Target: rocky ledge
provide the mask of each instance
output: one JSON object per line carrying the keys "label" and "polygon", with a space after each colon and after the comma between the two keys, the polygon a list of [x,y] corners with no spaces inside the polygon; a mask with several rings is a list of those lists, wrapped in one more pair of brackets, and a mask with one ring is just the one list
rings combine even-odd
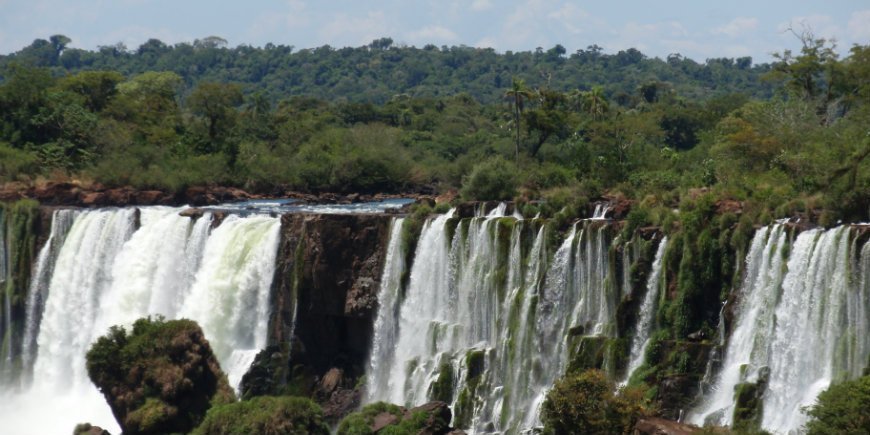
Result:
{"label": "rocky ledge", "polygon": [[51,182],[43,184],[29,184],[14,182],[0,185],[0,201],[14,201],[22,199],[33,199],[47,206],[100,207],[115,206],[113,207],[157,205],[178,206],[182,205],[201,206],[256,199],[281,198],[289,198],[298,200],[303,203],[320,204],[348,204],[360,202],[366,202],[399,197],[421,199],[430,199],[433,197],[414,193],[397,195],[391,194],[341,194],[327,192],[316,194],[279,190],[266,194],[252,193],[236,187],[214,186],[195,186],[178,192],[150,189],[139,189],[128,186],[110,188],[96,183],[87,185],[73,182]]}

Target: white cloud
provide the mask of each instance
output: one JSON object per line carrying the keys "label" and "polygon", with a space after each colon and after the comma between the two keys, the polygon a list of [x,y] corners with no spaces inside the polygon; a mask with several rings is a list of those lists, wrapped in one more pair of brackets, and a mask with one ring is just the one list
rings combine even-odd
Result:
{"label": "white cloud", "polygon": [[417,43],[424,44],[440,42],[452,42],[458,40],[459,38],[457,34],[451,30],[445,27],[436,25],[428,25],[417,31],[411,32],[408,36],[409,39]]}
{"label": "white cloud", "polygon": [[493,6],[491,0],[474,0],[471,5],[471,9],[475,11],[484,11],[489,9]]}
{"label": "white cloud", "polygon": [[809,32],[816,38],[821,38],[838,40],[842,39],[842,26],[838,25],[830,15],[814,15],[793,17],[788,23],[780,23],[778,29],[781,34],[780,40],[791,42],[796,42],[792,31],[800,35],[805,32]]}
{"label": "white cloud", "polygon": [[592,34],[600,34],[608,30],[607,23],[603,20],[593,16],[585,10],[572,3],[564,3],[561,7],[549,13],[546,18],[558,22],[567,31],[572,34],[579,34],[583,33]]}
{"label": "white cloud", "polygon": [[387,24],[386,18],[384,13],[380,11],[373,11],[361,16],[349,16],[343,13],[335,16],[332,21],[322,27],[319,33],[319,40],[324,44],[328,44],[336,46],[357,46],[367,44],[373,40],[382,37],[389,36],[391,28]]}
{"label": "white cloud", "polygon": [[758,26],[758,19],[753,17],[737,17],[728,23],[712,30],[712,34],[722,34],[734,38],[734,37],[745,36],[746,33],[755,30]]}
{"label": "white cloud", "polygon": [[474,47],[483,48],[489,48],[498,49],[498,44],[494,38],[488,36],[479,40],[473,44]]}
{"label": "white cloud", "polygon": [[848,23],[847,30],[851,38],[857,42],[870,40],[870,10],[864,10],[862,11],[857,11],[852,13]]}

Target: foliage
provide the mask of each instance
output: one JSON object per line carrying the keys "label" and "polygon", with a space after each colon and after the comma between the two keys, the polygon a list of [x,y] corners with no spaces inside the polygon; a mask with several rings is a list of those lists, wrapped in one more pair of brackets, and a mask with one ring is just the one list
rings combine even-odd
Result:
{"label": "foliage", "polygon": [[202,423],[191,433],[195,435],[235,435],[260,434],[281,435],[299,434],[326,435],[330,433],[328,428],[323,419],[322,411],[318,405],[309,399],[300,397],[278,396],[259,396],[251,399],[213,407],[207,413]]}
{"label": "foliage", "polygon": [[842,382],[831,386],[819,395],[814,405],[804,409],[811,419],[806,425],[807,433],[812,435],[821,434],[847,434],[870,433],[870,414],[866,405],[870,402],[870,376],[865,376],[855,380]]}
{"label": "foliage", "polygon": [[475,166],[463,182],[461,193],[465,199],[474,200],[505,200],[512,199],[516,193],[517,184],[516,167],[512,164],[500,157],[494,157]]}
{"label": "foliage", "polygon": [[129,333],[122,327],[114,326],[93,344],[86,355],[88,375],[105,397],[125,433],[136,434],[187,432],[196,427],[212,405],[230,403],[234,397],[231,389],[198,325],[191,320],[178,320],[166,321],[159,317],[138,319]]}
{"label": "foliage", "polygon": [[351,414],[341,421],[337,431],[337,435],[370,435],[374,434],[371,428],[377,416],[381,414],[392,414],[395,418],[394,422],[380,429],[377,433],[388,435],[412,435],[420,433],[431,433],[424,430],[434,423],[436,426],[445,428],[449,426],[449,422],[443,421],[429,421],[433,418],[438,419],[424,411],[418,411],[408,414],[402,407],[384,402],[377,402],[364,407],[359,411]]}
{"label": "foliage", "polygon": [[638,389],[624,388],[617,393],[614,384],[608,380],[604,372],[596,369],[592,369],[581,373],[567,376],[557,381],[553,388],[548,393],[542,409],[542,415],[545,433],[558,434],[584,434],[588,433],[605,434],[622,434],[631,432],[638,418],[650,412],[649,406],[643,398],[644,392]]}
{"label": "foliage", "polygon": [[285,46],[229,48],[219,36],[171,46],[152,39],[135,50],[109,45],[96,52],[67,48],[69,40],[61,34],[42,40],[0,60],[0,181],[32,181],[46,177],[177,191],[191,186],[228,185],[272,195],[293,191],[440,193],[461,189],[465,199],[519,199],[529,211],[566,221],[585,214],[584,204],[605,194],[644,204],[650,224],[676,229],[677,220],[670,214],[692,190],[706,189],[715,200],[738,201],[751,218],[797,215],[823,223],[870,219],[870,141],[865,132],[870,113],[870,46],[856,46],[841,60],[828,41],[803,33],[800,53],[782,52],[771,65],[753,65],[751,59],[709,59],[703,65],[675,54],[664,60],[648,58],[634,48],[607,55],[597,45],[569,54],[560,45],[548,50],[504,53],[466,47],[403,47],[384,37],[360,48],[296,50]]}

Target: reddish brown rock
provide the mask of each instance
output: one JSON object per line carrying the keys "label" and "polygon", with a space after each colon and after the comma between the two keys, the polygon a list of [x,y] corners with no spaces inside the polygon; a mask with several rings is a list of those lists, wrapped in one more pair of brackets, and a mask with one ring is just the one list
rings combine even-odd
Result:
{"label": "reddish brown rock", "polygon": [[701,429],[696,426],[684,424],[675,421],[654,417],[647,417],[639,420],[635,426],[633,433],[635,435],[689,435],[699,433]]}
{"label": "reddish brown rock", "polygon": [[106,194],[99,192],[92,192],[84,195],[81,200],[81,205],[88,207],[108,205]]}
{"label": "reddish brown rock", "polygon": [[387,412],[383,412],[374,417],[374,421],[370,427],[371,431],[376,433],[388,426],[394,425],[399,423],[400,421],[399,417],[393,414]]}

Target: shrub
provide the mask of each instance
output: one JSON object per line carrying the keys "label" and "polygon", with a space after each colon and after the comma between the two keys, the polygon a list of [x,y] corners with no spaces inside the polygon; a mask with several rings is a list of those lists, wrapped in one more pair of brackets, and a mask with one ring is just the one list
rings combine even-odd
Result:
{"label": "shrub", "polygon": [[870,410],[868,406],[870,402],[870,376],[865,376],[856,380],[848,381],[833,385],[819,395],[816,402],[813,406],[803,409],[812,418],[806,425],[807,433],[811,435],[820,434],[847,434],[870,433]]}
{"label": "shrub", "polygon": [[252,399],[214,407],[209,410],[201,425],[191,433],[195,435],[236,435],[259,434],[281,435],[286,434],[301,434],[324,435],[329,434],[329,429],[324,422],[321,408],[315,403],[309,399],[300,397],[287,397],[259,396]]}
{"label": "shrub", "polygon": [[6,144],[0,143],[0,181],[12,181],[22,177],[32,176],[40,172],[40,168],[39,159],[34,153],[10,147]]}
{"label": "shrub", "polygon": [[469,175],[463,179],[463,185],[461,191],[463,198],[470,200],[509,200],[515,196],[518,183],[516,166],[500,157],[495,157],[474,166]]}
{"label": "shrub", "polygon": [[605,373],[595,368],[576,375],[569,375],[559,380],[548,394],[543,406],[542,415],[545,434],[617,434],[630,433],[638,418],[649,412],[642,390],[629,388],[614,393],[615,385],[607,379]]}

